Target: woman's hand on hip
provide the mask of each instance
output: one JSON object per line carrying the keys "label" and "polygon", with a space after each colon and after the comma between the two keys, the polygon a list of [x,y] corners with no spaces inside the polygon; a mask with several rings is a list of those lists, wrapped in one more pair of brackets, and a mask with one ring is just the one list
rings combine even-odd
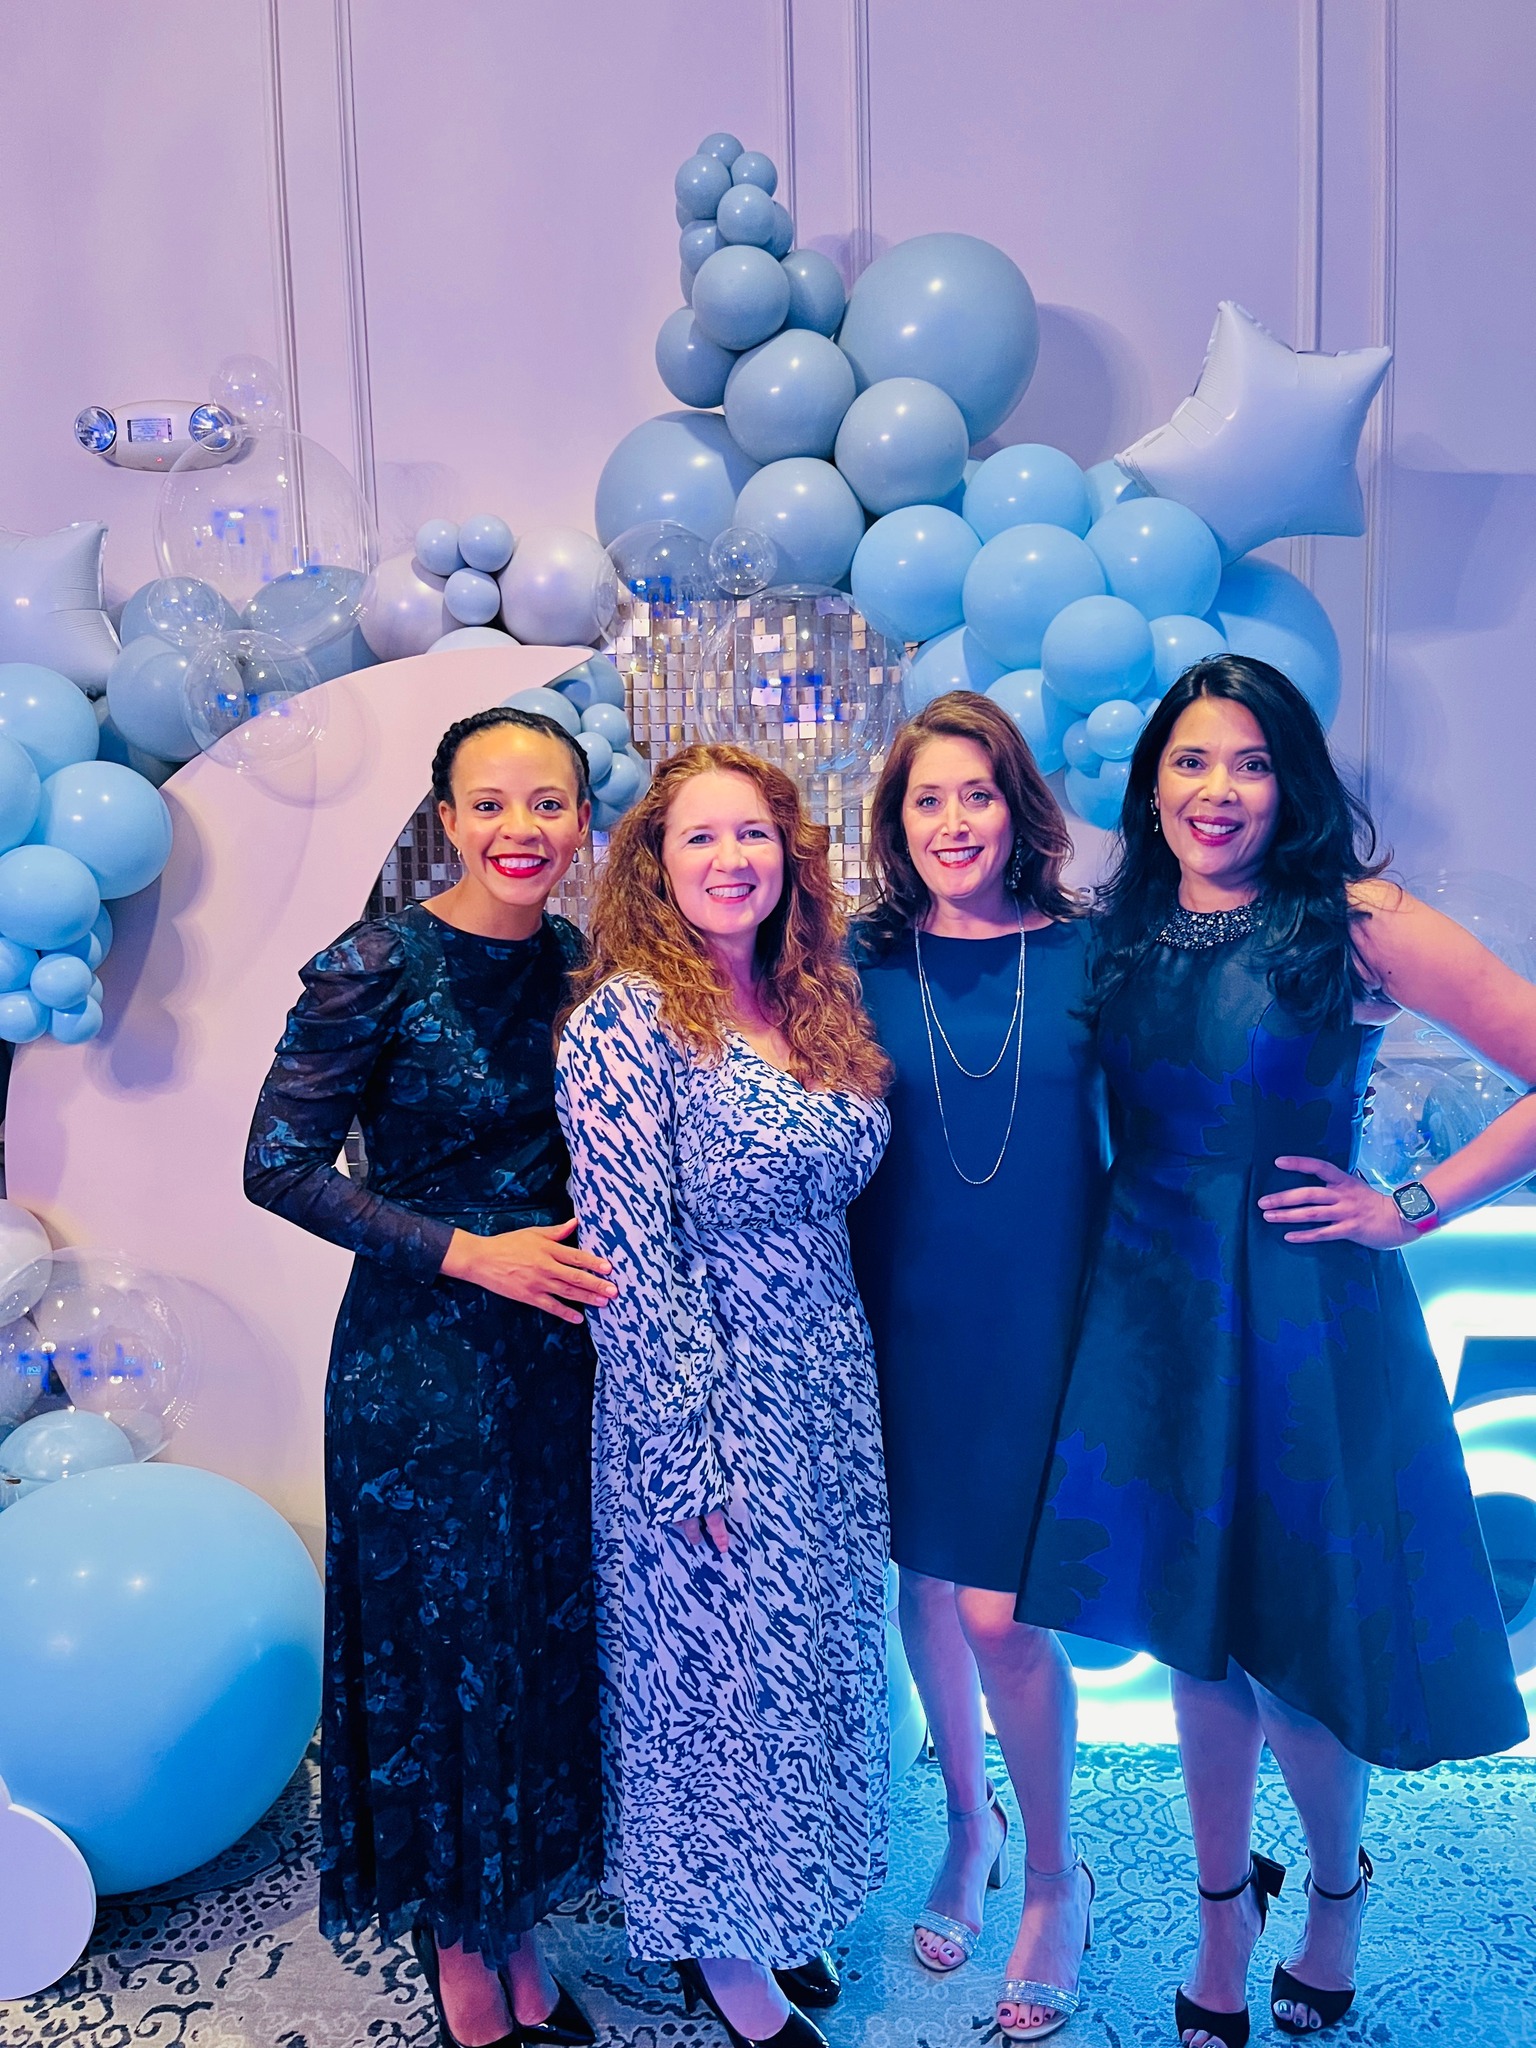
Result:
{"label": "woman's hand on hip", "polygon": [[1259,1206],[1269,1224],[1285,1226],[1286,1241],[1296,1243],[1347,1240],[1375,1249],[1394,1249],[1414,1240],[1415,1234],[1389,1195],[1373,1189],[1358,1175],[1346,1173],[1328,1161],[1304,1156],[1282,1155],[1273,1162],[1279,1170],[1314,1175],[1323,1185],[1285,1190],[1259,1197]]}
{"label": "woman's hand on hip", "polygon": [[696,1547],[707,1541],[712,1543],[716,1553],[723,1554],[730,1548],[730,1529],[723,1509],[714,1509],[701,1516],[693,1516],[673,1525],[685,1538],[691,1546]]}
{"label": "woman's hand on hip", "polygon": [[619,1291],[608,1276],[611,1271],[610,1262],[567,1241],[577,1228],[575,1217],[562,1223],[528,1227],[485,1237],[456,1228],[440,1269],[444,1276],[465,1281],[573,1323],[583,1322],[582,1307],[603,1305]]}

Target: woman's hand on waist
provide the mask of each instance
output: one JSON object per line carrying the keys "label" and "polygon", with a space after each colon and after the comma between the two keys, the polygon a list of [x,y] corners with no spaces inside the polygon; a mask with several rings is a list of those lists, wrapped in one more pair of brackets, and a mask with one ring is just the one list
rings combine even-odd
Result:
{"label": "woman's hand on waist", "polygon": [[1267,1223],[1284,1226],[1286,1241],[1296,1244],[1345,1239],[1373,1249],[1396,1249],[1414,1240],[1415,1234],[1389,1195],[1373,1189],[1358,1175],[1347,1173],[1328,1161],[1305,1156],[1281,1155],[1274,1162],[1280,1171],[1314,1175],[1322,1185],[1284,1190],[1262,1196],[1258,1204]]}
{"label": "woman's hand on waist", "polygon": [[481,1236],[456,1227],[440,1270],[444,1276],[477,1285],[494,1294],[520,1302],[572,1323],[583,1322],[582,1308],[606,1304],[619,1291],[609,1278],[610,1262],[567,1241],[578,1227],[573,1217],[564,1222]]}

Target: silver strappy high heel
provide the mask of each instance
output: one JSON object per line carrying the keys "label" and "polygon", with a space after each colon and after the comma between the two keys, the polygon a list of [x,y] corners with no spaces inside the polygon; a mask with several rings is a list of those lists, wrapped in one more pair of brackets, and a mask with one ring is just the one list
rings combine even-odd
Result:
{"label": "silver strappy high heel", "polygon": [[[980,1936],[980,1929],[925,1906],[914,1923],[913,1948],[919,1962],[934,1974],[948,1974],[970,1960]],[[965,1812],[947,1811],[947,1820],[952,1823],[972,1820],[991,1812],[1001,1821],[1003,1834],[986,1880],[987,1890],[998,1890],[1007,1882],[1009,1867],[1008,1818],[989,1779],[986,1785],[987,1798],[982,1806]],[[924,1931],[962,1951],[958,1962],[947,1962],[936,1959],[924,1949],[919,1937]]]}

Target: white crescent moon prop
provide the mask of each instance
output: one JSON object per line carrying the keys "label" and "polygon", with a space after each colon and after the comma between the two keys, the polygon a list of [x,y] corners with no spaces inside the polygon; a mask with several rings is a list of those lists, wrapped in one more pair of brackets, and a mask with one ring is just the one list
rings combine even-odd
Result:
{"label": "white crescent moon prop", "polygon": [[56,1983],[74,1966],[90,1939],[96,1915],[96,1890],[84,1855],[60,1828],[31,1809],[11,1804],[4,1783],[0,1779],[0,2001],[25,1999]]}

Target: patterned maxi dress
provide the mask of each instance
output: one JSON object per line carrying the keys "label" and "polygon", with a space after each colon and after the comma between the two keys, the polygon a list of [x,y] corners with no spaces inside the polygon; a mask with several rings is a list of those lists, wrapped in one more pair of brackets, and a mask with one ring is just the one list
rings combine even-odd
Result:
{"label": "patterned maxi dress", "polygon": [[[887,1526],[872,1347],[851,1274],[844,1210],[876,1166],[889,1129],[883,1106],[853,1096],[810,1091],[734,1037],[713,1066],[681,1050],[658,1023],[659,992],[642,980],[619,978],[600,987],[568,1023],[557,1054],[557,1100],[572,1159],[571,1189],[586,1246],[613,1260],[618,1297],[590,1316],[599,1358],[594,1429],[594,1550],[603,1695],[608,1881],[623,1897],[631,1953],[643,1959],[729,1954],[780,1967],[805,1960],[854,1919],[884,1876],[888,1789],[883,1600]],[[734,1534],[727,1553],[691,1546],[673,1524],[725,1504]]]}
{"label": "patterned maxi dress", "polygon": [[[530,941],[505,943],[462,932],[415,904],[396,915],[355,927],[312,961],[254,1115],[245,1176],[251,1199],[358,1254],[336,1326],[326,1389],[327,1647],[322,1732],[321,1930],[338,1941],[376,1918],[386,1938],[428,1924],[439,1939],[498,1957],[554,1904],[590,1888],[602,1874],[596,1663],[590,1580],[588,1456],[593,1357],[586,1329],[438,1274],[454,1225],[484,1234],[567,1217],[567,1158],[553,1109],[552,1024],[581,941],[573,926],[550,918]],[[355,1113],[370,1159],[366,1186],[334,1167]]]}

